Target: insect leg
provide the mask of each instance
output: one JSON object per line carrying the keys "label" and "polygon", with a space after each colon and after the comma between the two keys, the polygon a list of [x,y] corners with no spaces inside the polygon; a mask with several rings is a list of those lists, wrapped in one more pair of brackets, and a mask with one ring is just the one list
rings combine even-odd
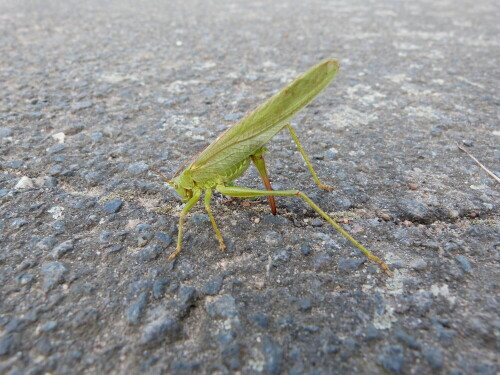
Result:
{"label": "insect leg", "polygon": [[243,188],[235,186],[230,186],[218,185],[216,190],[225,195],[236,197],[251,197],[272,195],[279,196],[298,196],[308,203],[311,207],[336,229],[371,260],[381,265],[381,268],[391,274],[389,267],[380,259],[374,255],[351,236],[331,218],[308,197],[303,193],[298,190],[280,190],[272,191],[253,189]]}
{"label": "insect leg", "polygon": [[[263,181],[266,190],[273,190],[268,176],[265,161],[261,151],[257,154],[250,156],[259,173]],[[268,199],[272,214],[276,216],[276,208],[275,201],[273,196],[268,196]]]}
{"label": "insect leg", "polygon": [[319,179],[318,177],[303,148],[299,141],[297,136],[290,124],[287,124],[286,126],[291,134],[292,137],[297,146],[305,161],[315,181],[319,187],[325,189],[329,191],[333,189],[333,188],[323,184]]}
{"label": "insect leg", "polygon": [[184,217],[189,211],[199,200],[201,196],[201,190],[193,190],[193,195],[186,204],[181,213],[179,219],[178,234],[177,247],[175,251],[169,256],[168,261],[173,260],[181,251],[182,234]]}
{"label": "insect leg", "polygon": [[212,195],[212,190],[208,188],[205,192],[205,199],[204,197],[205,204],[205,208],[209,216],[211,221],[217,237],[219,241],[221,251],[224,251],[226,248],[223,239],[219,230],[217,226],[213,215],[210,206],[210,202]]}

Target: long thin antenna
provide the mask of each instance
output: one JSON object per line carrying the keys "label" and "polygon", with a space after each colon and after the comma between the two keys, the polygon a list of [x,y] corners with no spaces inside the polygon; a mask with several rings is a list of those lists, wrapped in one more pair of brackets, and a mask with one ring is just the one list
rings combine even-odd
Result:
{"label": "long thin antenna", "polygon": [[497,183],[500,183],[500,178],[498,177],[486,167],[476,158],[463,147],[456,142],[455,142],[457,147],[462,151],[468,155],[473,161],[477,163],[479,167],[480,167],[494,179],[495,179]]}
{"label": "long thin antenna", "polygon": [[185,161],[182,165],[174,174],[172,178],[175,178],[184,168],[190,161],[194,159],[194,157],[191,158]]}
{"label": "long thin antenna", "polygon": [[152,168],[148,168],[150,171],[155,173],[161,177],[170,185],[172,185],[172,181],[171,181],[160,172],[157,170]]}

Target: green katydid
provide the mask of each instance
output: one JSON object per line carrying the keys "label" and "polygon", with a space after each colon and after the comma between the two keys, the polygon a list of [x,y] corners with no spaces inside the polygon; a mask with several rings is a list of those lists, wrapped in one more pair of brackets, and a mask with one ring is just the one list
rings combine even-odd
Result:
{"label": "green katydid", "polygon": [[[225,131],[203,151],[181,172],[182,168],[174,175],[173,180],[169,180],[158,172],[177,192],[186,203],[180,215],[178,230],[177,248],[168,259],[172,261],[181,251],[181,247],[184,218],[189,211],[200,199],[204,190],[205,207],[217,236],[222,252],[226,248],[210,207],[213,189],[229,197],[249,197],[268,196],[270,206],[273,214],[276,214],[274,196],[293,196],[300,197],[371,260],[380,264],[383,269],[390,272],[386,264],[354,239],[308,197],[299,190],[272,190],[263,156],[266,150],[265,145],[278,133],[285,128],[290,132],[312,175],[319,187],[329,190],[332,189],[321,183],[288,120],[305,106],[327,86],[337,73],[339,65],[337,60],[330,59],[322,62],[311,68],[239,122]],[[235,186],[231,183],[244,173],[249,166],[251,160],[254,163],[264,183],[266,190],[252,189]]]}

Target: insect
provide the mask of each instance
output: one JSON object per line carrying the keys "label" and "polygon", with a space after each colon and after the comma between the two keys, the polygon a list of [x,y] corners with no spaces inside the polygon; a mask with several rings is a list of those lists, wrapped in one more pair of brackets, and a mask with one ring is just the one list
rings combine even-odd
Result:
{"label": "insect", "polygon": [[[390,272],[387,265],[353,238],[300,190],[272,190],[263,155],[266,151],[265,145],[278,133],[285,128],[289,131],[314,179],[319,187],[328,190],[332,190],[320,181],[288,120],[305,106],[329,84],[339,69],[338,60],[330,59],[317,64],[292,82],[239,122],[228,129],[188,164],[184,170],[180,169],[171,181],[156,170],[152,170],[163,178],[173,187],[186,203],[179,217],[177,247],[168,259],[173,260],[181,251],[181,247],[184,218],[193,206],[200,200],[203,190],[205,207],[220,244],[220,248],[223,252],[226,247],[211,210],[210,205],[213,189],[229,197],[250,197],[267,196],[273,214],[276,214],[274,196],[287,196],[300,197],[371,260],[378,263],[385,270]],[[232,183],[247,170],[251,161],[255,165],[263,181],[266,190],[253,189],[235,186]]]}

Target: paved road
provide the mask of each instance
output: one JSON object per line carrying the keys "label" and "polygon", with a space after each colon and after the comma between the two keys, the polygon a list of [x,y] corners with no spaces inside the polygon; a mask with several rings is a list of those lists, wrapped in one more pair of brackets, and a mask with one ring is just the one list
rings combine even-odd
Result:
{"label": "paved road", "polygon": [[[498,262],[499,258],[498,183],[457,147],[456,141],[498,176],[500,170],[498,1],[278,1],[274,2],[158,1],[1,1],[0,13],[0,373],[13,374],[175,374],[378,374],[497,374],[499,342]],[[165,263],[174,246],[181,201],[148,167],[154,167],[169,175],[224,130],[309,67],[328,56],[340,59],[341,69],[333,84],[292,121],[321,179],[337,188],[332,192],[318,191],[289,135],[278,135],[269,146],[267,158],[274,188],[300,188],[394,270],[392,278],[381,272],[302,202],[293,198],[277,199],[279,216],[271,216],[265,201],[240,201],[214,195],[213,210],[229,249],[222,255],[202,204],[188,216],[181,255],[175,263]],[[237,184],[259,188],[257,172],[250,170]]]}

